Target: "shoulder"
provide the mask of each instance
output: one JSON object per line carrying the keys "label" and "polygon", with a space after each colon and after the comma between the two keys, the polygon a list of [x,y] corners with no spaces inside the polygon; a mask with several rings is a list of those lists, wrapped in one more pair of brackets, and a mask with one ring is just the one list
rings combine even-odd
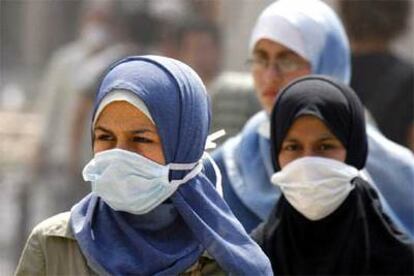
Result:
{"label": "shoulder", "polygon": [[408,149],[398,144],[393,142],[380,133],[377,129],[372,126],[368,125],[367,128],[367,133],[369,145],[369,154],[368,159],[372,155],[378,157],[390,159],[400,164],[404,164],[409,167],[413,168],[414,160],[414,156],[412,152]]}
{"label": "shoulder", "polygon": [[32,231],[32,235],[43,236],[54,236],[67,238],[74,239],[74,237],[69,224],[70,212],[64,212],[51,217],[43,221],[36,226]]}
{"label": "shoulder", "polygon": [[222,275],[226,275],[215,260],[206,252],[204,252],[202,256],[198,259],[199,260],[184,272],[180,275],[190,276],[195,275],[213,275],[217,276]]}
{"label": "shoulder", "polygon": [[[31,233],[22,252],[18,265],[15,272],[16,275],[42,275],[46,274],[46,271],[53,271],[50,269],[59,269],[57,263],[66,263],[69,257],[68,253],[78,252],[76,240],[73,240],[69,225],[70,212],[66,212],[54,216],[43,221],[36,226]],[[75,259],[73,253],[72,255],[72,260]]]}
{"label": "shoulder", "polygon": [[268,116],[264,110],[258,112],[249,119],[246,123],[244,127],[242,132],[249,132],[254,131],[252,132],[257,133],[258,127],[262,125],[264,122],[269,121],[269,117]]}

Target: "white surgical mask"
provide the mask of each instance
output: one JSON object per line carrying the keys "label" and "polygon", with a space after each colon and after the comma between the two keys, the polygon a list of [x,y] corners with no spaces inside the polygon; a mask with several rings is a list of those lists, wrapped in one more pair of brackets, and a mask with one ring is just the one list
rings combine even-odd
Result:
{"label": "white surgical mask", "polygon": [[[177,164],[171,163],[167,165],[162,165],[140,155],[132,152],[120,149],[113,149],[97,153],[94,157],[85,167],[83,171],[83,180],[92,182],[92,192],[103,199],[112,209],[119,211],[123,211],[138,215],[147,213],[159,205],[173,194],[181,184],[185,183],[198,174],[202,168],[201,162],[190,163],[186,164]],[[183,179],[169,181],[169,174],[170,170],[191,170]]]}
{"label": "white surgical mask", "polygon": [[355,177],[359,176],[359,171],[355,168],[337,160],[318,157],[305,157],[293,161],[288,164],[280,171],[271,177],[271,181],[274,185],[278,185],[289,203],[299,212],[310,220],[319,220],[326,217],[332,213],[342,204],[354,187],[351,182]]}

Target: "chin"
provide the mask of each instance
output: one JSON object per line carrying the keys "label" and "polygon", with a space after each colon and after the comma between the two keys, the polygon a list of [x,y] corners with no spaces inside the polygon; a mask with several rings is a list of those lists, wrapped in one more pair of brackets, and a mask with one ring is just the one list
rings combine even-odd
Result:
{"label": "chin", "polygon": [[268,99],[263,100],[261,103],[262,109],[264,110],[269,114],[270,114],[273,108],[274,102],[274,97],[272,100]]}

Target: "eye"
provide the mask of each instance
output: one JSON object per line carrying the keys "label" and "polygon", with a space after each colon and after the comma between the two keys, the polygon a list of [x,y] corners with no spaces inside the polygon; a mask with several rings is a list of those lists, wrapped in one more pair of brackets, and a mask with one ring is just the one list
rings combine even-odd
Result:
{"label": "eye", "polygon": [[114,137],[112,135],[108,134],[100,134],[96,136],[95,139],[95,140],[100,141],[113,141],[114,139]]}
{"label": "eye", "polygon": [[324,151],[326,151],[331,150],[336,148],[336,146],[332,144],[324,143],[319,146],[319,150]]}
{"label": "eye", "polygon": [[269,64],[269,60],[267,58],[260,56],[254,56],[253,58],[248,60],[247,62],[254,68],[259,69],[267,68]]}
{"label": "eye", "polygon": [[301,69],[305,66],[300,60],[295,57],[291,56],[287,56],[282,58],[281,57],[278,61],[278,64],[281,70],[285,72],[290,72],[295,71]]}
{"label": "eye", "polygon": [[269,60],[268,60],[264,58],[256,58],[255,61],[257,64],[267,67],[269,63]]}
{"label": "eye", "polygon": [[152,143],[155,142],[151,139],[144,137],[140,136],[136,136],[132,138],[132,141],[138,143]]}
{"label": "eye", "polygon": [[285,151],[298,151],[300,148],[298,144],[285,144],[284,146],[283,144],[282,150]]}

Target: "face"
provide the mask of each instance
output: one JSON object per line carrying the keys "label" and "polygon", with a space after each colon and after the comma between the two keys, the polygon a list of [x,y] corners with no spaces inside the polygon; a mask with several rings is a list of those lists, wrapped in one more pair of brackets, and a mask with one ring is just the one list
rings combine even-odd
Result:
{"label": "face", "polygon": [[165,160],[162,147],[161,141],[155,126],[145,114],[132,105],[124,101],[113,102],[106,106],[100,114],[96,122],[93,132],[93,139],[94,153],[117,148],[137,153],[160,164],[165,164]]}
{"label": "face", "polygon": [[329,158],[344,162],[346,158],[346,150],[342,144],[331,132],[321,120],[314,116],[301,116],[295,120],[288,132],[282,144],[279,156],[279,163],[281,168],[298,158],[314,156],[319,157]]}
{"label": "face", "polygon": [[280,44],[267,39],[261,39],[256,44],[253,51],[252,64],[252,73],[256,92],[263,109],[270,113],[272,109],[276,96],[281,88],[294,79],[311,73],[311,68],[310,63],[286,47]]}

